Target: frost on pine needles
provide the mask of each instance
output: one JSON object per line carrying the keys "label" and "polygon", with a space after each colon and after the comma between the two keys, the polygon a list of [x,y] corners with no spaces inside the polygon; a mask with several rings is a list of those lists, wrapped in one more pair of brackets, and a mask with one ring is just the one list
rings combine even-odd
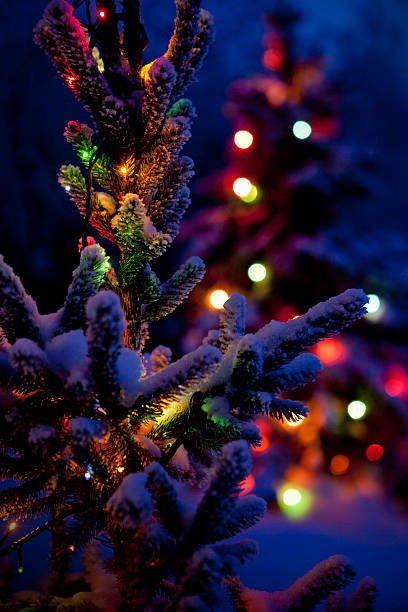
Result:
{"label": "frost on pine needles", "polygon": [[[40,525],[14,541],[3,541],[0,554],[13,553],[45,530],[52,532],[51,588],[66,592],[66,575],[73,552],[98,539],[110,549],[107,583],[118,585],[112,599],[125,610],[209,610],[219,603],[227,579],[236,609],[246,610],[247,601],[260,601],[269,609],[307,610],[345,584],[351,574],[345,562],[337,558],[318,566],[283,594],[253,595],[235,580],[240,566],[256,554],[257,545],[249,539],[231,543],[227,540],[255,524],[265,512],[265,502],[256,496],[240,496],[242,482],[250,473],[250,447],[260,443],[259,431],[252,421],[257,414],[294,421],[308,414],[305,405],[280,395],[314,380],[322,366],[308,350],[316,342],[337,333],[364,314],[365,294],[353,289],[310,309],[302,318],[286,323],[272,322],[254,334],[245,334],[245,299],[235,293],[221,309],[219,330],[211,330],[199,348],[173,361],[170,349],[160,344],[149,353],[144,352],[149,323],[161,320],[181,304],[204,275],[204,263],[197,257],[190,258],[167,281],[161,282],[151,264],[169,248],[191,199],[188,184],[194,164],[181,151],[190,137],[195,111],[188,99],[179,97],[200,67],[213,37],[212,19],[197,0],[176,0],[175,29],[166,54],[144,67],[142,55],[147,43],[138,0],[104,2],[104,16],[85,24],[76,18],[73,6],[64,0],[52,0],[35,30],[35,39],[53,61],[61,77],[90,114],[94,127],[70,121],[65,133],[82,167],[64,166],[58,179],[85,219],[80,259],[62,309],[51,315],[41,315],[10,267],[0,258],[0,381],[8,396],[0,414],[0,478],[17,480],[15,485],[0,491],[1,516],[16,521],[39,518]],[[87,548],[84,578],[91,590],[85,599],[89,605],[103,606],[103,585],[93,579],[88,565],[103,566]],[[207,486],[197,504],[186,503],[178,480]],[[88,224],[112,243],[112,262],[98,244],[87,244]],[[358,588],[351,609],[372,598],[373,590],[367,581]]]}

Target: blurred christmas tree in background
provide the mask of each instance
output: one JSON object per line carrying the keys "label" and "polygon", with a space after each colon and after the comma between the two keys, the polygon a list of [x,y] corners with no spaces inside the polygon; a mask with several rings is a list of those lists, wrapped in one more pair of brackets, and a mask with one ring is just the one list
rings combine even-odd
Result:
{"label": "blurred christmas tree in background", "polygon": [[[234,131],[227,148],[226,166],[200,182],[199,190],[218,202],[195,215],[181,234],[204,259],[208,272],[185,312],[194,325],[184,340],[184,348],[195,346],[227,297],[238,290],[248,301],[248,328],[256,328],[271,317],[279,321],[291,320],[306,311],[317,295],[320,300],[357,282],[371,295],[365,322],[341,337],[323,341],[313,349],[326,368],[318,384],[298,392],[298,399],[308,399],[312,418],[299,423],[275,425],[263,416],[257,423],[263,434],[263,444],[255,450],[255,469],[247,485],[293,514],[303,514],[309,509],[313,489],[323,473],[346,485],[353,485],[361,492],[385,492],[406,503],[408,496],[408,452],[405,417],[408,396],[407,349],[408,276],[405,265],[408,250],[402,233],[363,226],[361,210],[377,204],[381,190],[377,158],[374,152],[342,136],[342,104],[347,92],[347,75],[333,73],[325,56],[314,54],[307,56],[299,52],[298,35],[301,15],[287,3],[279,3],[274,11],[265,16],[263,73],[252,75],[231,85],[224,111]],[[286,490],[296,492],[285,497]]]}

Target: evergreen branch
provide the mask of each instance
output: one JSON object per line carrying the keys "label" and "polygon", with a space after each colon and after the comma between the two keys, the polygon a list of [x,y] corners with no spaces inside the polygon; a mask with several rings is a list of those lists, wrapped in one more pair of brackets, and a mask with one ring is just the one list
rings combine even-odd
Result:
{"label": "evergreen branch", "polygon": [[149,376],[140,380],[141,390],[141,395],[145,397],[155,397],[168,394],[175,390],[183,384],[189,386],[189,382],[192,378],[205,377],[208,373],[221,360],[221,355],[219,350],[210,346],[205,347],[201,347],[190,353],[163,369]]}
{"label": "evergreen branch", "polygon": [[256,336],[260,339],[265,359],[265,370],[271,370],[281,365],[286,364],[296,357],[299,353],[317,342],[321,339],[333,336],[349,325],[363,316],[366,312],[365,305],[369,301],[363,290],[349,289],[341,294],[313,307],[304,315],[296,319],[283,323],[273,321],[257,332]]}
{"label": "evergreen branch", "polygon": [[[86,182],[81,173],[79,168],[71,165],[61,167],[60,174],[58,179],[60,183],[68,192],[71,200],[75,203],[80,213],[85,217],[87,208],[87,191]],[[116,239],[113,233],[106,210],[100,201],[96,193],[92,189],[92,196],[93,206],[90,218],[91,225],[104,237],[116,244]]]}
{"label": "evergreen branch", "polygon": [[180,267],[180,268],[167,282],[162,285],[161,292],[159,299],[146,306],[142,315],[142,320],[148,322],[157,321],[174,311],[187,297],[192,290],[203,278],[205,271],[205,267],[201,259],[197,257],[192,257]]}
{"label": "evergreen branch", "polygon": [[373,612],[375,600],[378,592],[372,577],[367,576],[360,581],[354,593],[350,595],[346,603],[346,612]]}
{"label": "evergreen branch", "polygon": [[315,380],[322,370],[322,366],[319,360],[315,355],[308,353],[302,353],[296,357],[288,364],[278,369],[273,370],[267,374],[259,378],[256,382],[256,388],[263,391],[267,391],[275,393],[279,393],[297,388]]}
{"label": "evergreen branch", "polygon": [[96,244],[88,246],[81,251],[80,264],[73,274],[73,280],[68,290],[61,316],[59,326],[56,333],[60,334],[77,329],[83,329],[85,325],[85,307],[89,298],[96,294],[103,284],[104,280],[109,264],[103,248]]}
{"label": "evergreen branch", "polygon": [[215,34],[214,21],[212,15],[204,9],[201,9],[199,14],[198,31],[194,38],[193,48],[192,50],[191,57],[183,67],[184,73],[184,82],[182,91],[190,84],[196,80],[195,77],[196,72],[201,68],[210,46],[215,41]]}
{"label": "evergreen branch", "polygon": [[248,444],[243,441],[236,441],[225,445],[208,489],[203,499],[199,505],[191,527],[185,538],[185,544],[189,550],[199,544],[207,544],[225,538],[225,530],[228,524],[230,517],[236,506],[236,495],[240,490],[240,484],[251,471],[251,459]]}
{"label": "evergreen branch", "polygon": [[62,520],[81,512],[85,511],[88,508],[82,504],[77,506],[73,506],[59,513],[57,516],[43,524],[35,528],[30,532],[18,540],[16,540],[0,550],[0,556],[4,556],[17,549],[21,549],[22,546],[36,537],[45,531],[52,529],[52,527]]}
{"label": "evergreen branch", "polygon": [[165,119],[166,112],[170,103],[172,91],[176,81],[177,77],[174,67],[164,56],[154,61],[147,72],[147,78],[145,84],[145,92],[144,105],[142,110],[142,114],[145,131],[144,139],[148,142],[154,138],[162,125]]}
{"label": "evergreen branch", "polygon": [[118,363],[119,352],[122,347],[122,338],[126,325],[119,298],[111,292],[101,291],[89,299],[86,305],[86,314],[88,321],[87,335],[86,335],[89,348],[88,353],[90,360],[90,374],[93,385],[101,403],[108,407],[120,397],[120,390],[118,380]]}
{"label": "evergreen branch", "polygon": [[245,299],[240,294],[233,294],[224,304],[222,309],[220,311],[220,330],[221,334],[219,340],[223,353],[227,352],[228,349],[232,343],[240,339],[243,335],[245,331]]}
{"label": "evergreen branch", "polygon": [[27,295],[19,278],[15,275],[13,271],[5,262],[3,256],[0,255],[0,291],[2,298],[0,305],[0,325],[2,330],[2,334],[6,337],[8,342],[12,345],[19,338],[28,338],[38,342],[40,339],[40,334],[37,321],[38,313],[37,307],[33,299]]}
{"label": "evergreen branch", "polygon": [[185,81],[185,65],[191,58],[196,36],[198,29],[199,12],[201,0],[175,0],[177,12],[175,22],[175,27],[173,35],[170,41],[168,49],[165,55],[166,58],[171,61],[175,68],[178,76],[174,93],[175,96],[180,94],[183,88]]}

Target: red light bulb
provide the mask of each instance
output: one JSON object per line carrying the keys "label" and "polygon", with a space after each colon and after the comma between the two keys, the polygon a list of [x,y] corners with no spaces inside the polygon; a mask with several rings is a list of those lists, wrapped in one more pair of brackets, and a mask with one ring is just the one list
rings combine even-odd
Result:
{"label": "red light bulb", "polygon": [[99,17],[102,19],[104,19],[106,14],[104,10],[100,10],[99,13]]}
{"label": "red light bulb", "polygon": [[384,452],[384,448],[379,444],[371,444],[367,447],[366,451],[366,455],[368,460],[372,462],[378,461],[383,456]]}

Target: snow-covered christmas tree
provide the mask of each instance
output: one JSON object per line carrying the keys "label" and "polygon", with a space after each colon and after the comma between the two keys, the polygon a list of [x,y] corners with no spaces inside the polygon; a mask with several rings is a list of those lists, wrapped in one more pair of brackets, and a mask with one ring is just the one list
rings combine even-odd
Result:
{"label": "snow-covered christmas tree", "polygon": [[[279,395],[316,378],[322,366],[308,348],[336,334],[365,314],[366,294],[354,288],[315,306],[300,318],[284,323],[272,321],[252,334],[245,333],[245,299],[233,294],[220,311],[219,328],[210,330],[200,347],[172,363],[171,350],[161,344],[147,353],[148,325],[172,313],[204,275],[202,260],[193,256],[162,284],[150,264],[171,245],[189,201],[188,182],[192,174],[192,161],[180,154],[189,137],[194,110],[190,102],[181,96],[202,63],[213,36],[212,18],[196,0],[176,0],[175,28],[166,54],[144,67],[143,54],[147,41],[138,0],[51,1],[35,30],[35,40],[50,56],[63,80],[91,115],[94,127],[70,121],[65,132],[83,167],[63,166],[59,181],[85,218],[80,260],[60,311],[43,316],[5,260],[0,263],[0,290],[1,478],[14,481],[0,492],[0,503],[5,530],[0,550],[2,556],[17,552],[18,570],[23,573],[24,545],[45,531],[52,533],[48,594],[21,593],[5,604],[4,610],[215,610],[227,591],[236,610],[308,610],[327,598],[330,609],[343,609],[342,587],[354,576],[345,558],[337,555],[318,565],[285,592],[265,593],[247,590],[238,579],[240,565],[255,555],[258,546],[252,540],[228,540],[257,522],[265,511],[265,501],[255,496],[238,496],[251,469],[250,448],[260,444],[259,430],[252,421],[258,413],[294,422],[307,415],[305,404]],[[350,610],[371,609],[374,587],[366,578],[347,605]],[[67,579],[71,557],[84,549],[84,574],[77,582]],[[87,235],[89,223],[113,244],[111,257]],[[182,482],[206,485],[198,503],[183,497]],[[29,518],[38,520],[34,529],[24,528]],[[85,21],[76,18],[75,10],[83,8]]]}

